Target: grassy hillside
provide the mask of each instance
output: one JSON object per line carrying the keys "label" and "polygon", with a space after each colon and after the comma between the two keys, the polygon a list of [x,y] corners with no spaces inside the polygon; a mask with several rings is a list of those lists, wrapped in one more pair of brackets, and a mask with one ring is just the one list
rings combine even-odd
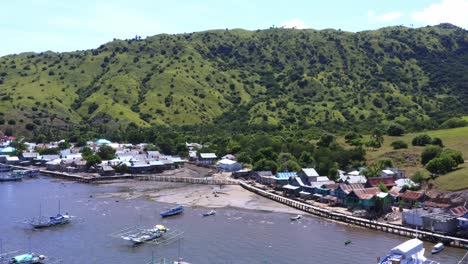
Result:
{"label": "grassy hillside", "polygon": [[378,30],[352,33],[335,30],[303,30],[275,28],[255,31],[237,30],[220,30],[174,35],[163,34],[143,39],[115,40],[92,50],[63,53],[44,52],[5,56],[0,58],[0,129],[10,128],[20,133],[53,127],[67,130],[73,125],[82,123],[103,125],[113,129],[132,123],[142,127],[154,125],[230,124],[235,121],[245,125],[262,124],[273,125],[285,130],[303,130],[313,127],[331,131],[353,129],[365,130],[378,124],[384,125],[395,121],[413,129],[432,129],[449,117],[468,113],[466,93],[468,82],[468,32],[462,29],[445,24],[437,26],[416,29],[401,27],[391,27]]}
{"label": "grassy hillside", "polygon": [[[401,137],[395,137],[385,136],[382,148],[375,150],[376,151],[370,150],[367,153],[368,160],[371,162],[381,159],[392,159],[397,167],[407,170],[407,175],[413,175],[417,170],[425,171],[419,161],[420,155],[424,147],[411,146],[412,139],[417,135],[426,134],[432,137],[437,137],[441,138],[445,147],[457,150],[462,152],[465,160],[468,160],[468,127],[461,127],[463,128],[458,128],[438,130],[407,134]],[[468,167],[466,163],[457,170],[441,177],[437,178],[434,182],[439,190],[460,190],[468,188]],[[395,150],[389,145],[396,140],[404,140],[408,145],[408,149],[403,149]]]}

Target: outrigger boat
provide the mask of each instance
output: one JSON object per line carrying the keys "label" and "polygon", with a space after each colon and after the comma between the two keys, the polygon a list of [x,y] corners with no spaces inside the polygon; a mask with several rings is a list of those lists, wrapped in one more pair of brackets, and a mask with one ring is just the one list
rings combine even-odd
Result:
{"label": "outrigger boat", "polygon": [[40,170],[13,170],[11,174],[14,175],[25,177],[34,177],[39,176],[40,172]]}
{"label": "outrigger boat", "polygon": [[202,214],[202,216],[206,217],[207,216],[215,215],[216,213],[216,211],[214,210],[212,210],[208,212]]}
{"label": "outrigger boat", "polygon": [[291,221],[302,220],[303,218],[303,216],[302,215],[298,215],[290,218]]}
{"label": "outrigger boat", "polygon": [[166,233],[168,230],[165,226],[161,225],[156,225],[155,227],[148,229],[140,229],[138,233],[131,234],[127,235],[122,235],[121,238],[132,242],[135,244],[138,244],[156,239],[162,237],[164,233]]}
{"label": "outrigger boat", "polygon": [[183,206],[179,205],[179,206],[172,208],[167,211],[164,212],[160,214],[162,218],[175,215],[182,213],[184,210]]}

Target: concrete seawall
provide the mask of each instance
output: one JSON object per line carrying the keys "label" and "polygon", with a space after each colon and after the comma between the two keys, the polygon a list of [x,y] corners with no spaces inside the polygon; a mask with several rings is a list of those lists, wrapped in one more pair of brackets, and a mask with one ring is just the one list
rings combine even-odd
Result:
{"label": "concrete seawall", "polygon": [[443,235],[426,231],[423,231],[396,225],[383,223],[362,218],[352,216],[336,212],[301,202],[259,189],[240,180],[239,184],[244,188],[248,190],[264,197],[281,203],[303,211],[315,215],[337,221],[372,229],[407,237],[416,238],[427,241],[434,242],[434,240],[439,241],[443,241],[449,245],[455,247],[464,248],[468,248],[468,240],[461,238]]}

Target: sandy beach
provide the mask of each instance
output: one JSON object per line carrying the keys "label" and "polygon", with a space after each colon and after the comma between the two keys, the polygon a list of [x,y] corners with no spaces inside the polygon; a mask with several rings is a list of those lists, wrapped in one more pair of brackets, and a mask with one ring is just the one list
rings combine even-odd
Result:
{"label": "sandy beach", "polygon": [[275,212],[282,212],[294,214],[298,214],[302,212],[295,209],[264,198],[248,191],[237,185],[196,185],[180,183],[173,183],[129,180],[120,182],[110,183],[105,185],[121,188],[119,192],[97,194],[97,197],[115,198],[122,199],[131,199],[142,198],[154,201],[177,204],[186,205],[185,206],[214,208],[227,207],[231,207],[254,210],[259,210]]}

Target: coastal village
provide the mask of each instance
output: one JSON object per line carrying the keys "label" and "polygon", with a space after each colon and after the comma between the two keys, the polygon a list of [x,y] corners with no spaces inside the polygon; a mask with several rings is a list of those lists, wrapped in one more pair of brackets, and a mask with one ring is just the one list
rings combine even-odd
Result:
{"label": "coastal village", "polygon": [[[351,171],[339,171],[338,181],[332,181],[328,177],[319,175],[314,168],[303,168],[299,171],[289,172],[253,171],[242,166],[233,155],[229,154],[219,158],[215,153],[202,153],[198,151],[203,145],[195,143],[186,143],[189,153],[188,157],[171,156],[162,154],[158,151],[145,151],[145,144],[138,145],[114,143],[104,139],[87,142],[87,146],[95,153],[105,145],[115,150],[115,158],[91,166],[83,159],[81,151],[83,147],[71,147],[60,150],[59,154],[41,156],[37,150],[45,148],[57,148],[60,142],[45,144],[26,143],[27,150],[17,156],[13,154],[17,151],[9,145],[14,138],[3,139],[0,155],[1,170],[5,170],[11,166],[19,166],[17,168],[38,169],[42,172],[59,173],[63,175],[83,175],[97,179],[103,178],[110,179],[125,175],[130,178],[134,175],[157,175],[165,171],[176,170],[187,164],[210,168],[210,179],[221,173],[230,180],[242,180],[252,186],[277,195],[351,216],[418,229],[440,234],[468,238],[468,209],[465,204],[456,205],[429,197],[424,190],[405,175],[405,171],[394,168],[386,168],[381,171],[381,176],[369,178],[360,174],[364,168],[357,168]],[[18,175],[25,174],[22,170],[14,170]]]}

